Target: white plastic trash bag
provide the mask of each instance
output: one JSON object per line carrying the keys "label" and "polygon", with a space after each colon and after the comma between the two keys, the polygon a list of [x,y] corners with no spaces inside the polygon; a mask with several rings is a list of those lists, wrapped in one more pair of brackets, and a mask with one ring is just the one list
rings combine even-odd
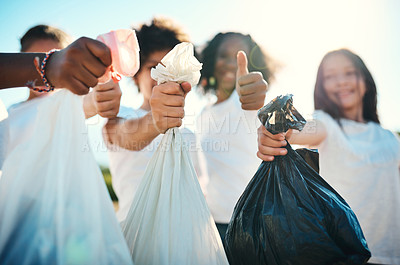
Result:
{"label": "white plastic trash bag", "polygon": [[165,56],[161,61],[156,67],[151,69],[151,77],[156,80],[158,84],[161,84],[169,81],[173,81],[178,83],[189,82],[193,86],[197,85],[201,76],[200,71],[202,69],[202,65],[194,56],[194,48],[192,44],[187,42],[182,43],[178,44],[168,53]]}
{"label": "white plastic trash bag", "polygon": [[19,120],[18,114],[22,115],[27,112],[35,112],[33,126],[29,126],[30,133],[24,134],[23,139],[9,150],[3,165],[3,172],[0,182],[0,264],[132,264],[128,249],[115,215],[114,210],[99,168],[87,144],[87,134],[82,107],[82,98],[73,94],[67,90],[61,90],[32,104],[21,105],[15,115],[10,115],[10,125],[13,118]]}
{"label": "white plastic trash bag", "polygon": [[0,99],[0,179],[1,177],[1,170],[5,156],[7,145],[8,137],[7,133],[8,125],[8,119],[7,121],[8,114],[6,109],[2,101]]}
{"label": "white plastic trash bag", "polygon": [[[188,151],[188,144],[183,140],[178,128],[172,128],[167,131],[153,156],[148,164],[144,175],[136,193],[126,219],[123,225],[123,232],[131,252],[134,263],[138,265],[195,265],[202,264],[207,265],[228,264],[222,243],[214,221],[208,208],[190,157]],[[181,43],[174,47],[151,72],[151,76],[160,84],[171,80],[180,83],[187,81],[193,86],[199,82],[201,65],[193,55],[193,45],[189,43]]]}
{"label": "white plastic trash bag", "polygon": [[154,155],[148,165],[123,226],[123,231],[129,247],[135,264],[152,264],[156,265],[168,264],[172,265],[189,264],[193,265],[200,264],[209,265],[228,264],[221,240],[213,219],[207,206],[203,195],[185,143],[178,128],[174,128],[167,131]]}

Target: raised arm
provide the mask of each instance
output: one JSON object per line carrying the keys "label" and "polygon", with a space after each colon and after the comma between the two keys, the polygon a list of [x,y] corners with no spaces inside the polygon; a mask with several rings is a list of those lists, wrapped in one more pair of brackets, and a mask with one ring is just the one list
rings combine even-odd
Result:
{"label": "raised arm", "polygon": [[35,57],[39,57],[41,62],[44,58],[46,53],[0,53],[0,89],[16,87],[24,87],[29,80],[37,80],[36,85],[43,85],[41,78],[35,67],[33,62]]}
{"label": "raised arm", "polygon": [[[105,73],[106,69],[111,63],[111,56],[110,51],[107,46],[100,42],[86,37],[82,37],[74,42],[66,48],[56,52],[50,56],[45,69],[47,78],[51,85],[57,88],[66,88],[79,95],[87,94],[89,91],[89,87],[94,87],[97,83],[99,78]],[[36,80],[36,85],[43,85],[41,78],[34,65],[34,58],[38,56],[41,63],[46,55],[43,53],[0,53],[0,89],[25,86],[27,82]]]}
{"label": "raised arm", "polygon": [[104,131],[105,140],[110,143],[127,149],[136,151],[141,150],[151,143],[160,133],[164,133],[168,129],[174,127],[178,127],[182,125],[182,120],[184,116],[184,107],[185,97],[191,88],[190,84],[186,82],[180,85],[174,82],[168,82],[154,87],[150,101],[151,108],[151,112],[140,118],[136,119],[127,119],[129,120],[118,118],[110,119],[105,126]]}
{"label": "raised arm", "polygon": [[281,155],[287,155],[287,150],[282,146],[286,146],[287,141],[291,144],[304,145],[310,147],[315,147],[319,145],[327,136],[327,132],[325,126],[320,122],[316,120],[309,120],[305,126],[302,131],[293,130],[289,129],[287,133],[281,133],[274,135],[271,133],[262,125],[258,128],[258,149],[257,156],[261,159],[265,161],[272,161],[274,158],[274,156]]}

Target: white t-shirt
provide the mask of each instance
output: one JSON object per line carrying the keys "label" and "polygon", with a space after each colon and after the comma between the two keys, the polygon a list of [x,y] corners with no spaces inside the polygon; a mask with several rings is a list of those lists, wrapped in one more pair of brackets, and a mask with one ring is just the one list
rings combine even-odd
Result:
{"label": "white t-shirt", "polygon": [[369,262],[373,263],[394,264],[400,264],[400,178],[399,174],[400,158],[400,145],[393,133],[384,129],[378,124],[373,122],[359,123],[351,120],[341,119],[342,128],[331,116],[321,111],[315,111],[314,118],[320,121],[325,125],[327,132],[327,138],[319,145],[320,161],[320,174],[346,201],[355,213],[362,228],[372,256]]}
{"label": "white t-shirt", "polygon": [[[149,161],[153,155],[162,139],[163,135],[159,135],[147,146],[143,150],[137,151],[131,151],[115,145],[108,144],[109,164],[110,170],[112,177],[112,184],[119,201],[119,209],[117,212],[117,217],[120,222],[124,221],[127,215],[136,192]],[[181,128],[180,130],[185,140],[189,145],[189,149],[196,172],[199,172],[198,160],[196,146],[195,134],[186,128]],[[148,112],[142,109],[136,109],[121,106],[117,116],[126,119],[137,119],[146,115]]]}
{"label": "white t-shirt", "polygon": [[260,123],[257,117],[257,111],[246,111],[242,110],[238,95],[235,91],[227,100],[217,104],[211,104],[205,107],[199,116],[196,121],[196,138],[201,147],[201,151],[199,154],[200,164],[203,174],[207,176],[208,182],[206,189],[206,199],[210,210],[216,222],[226,224],[230,222],[234,207],[249,182],[256,172],[261,162],[256,155],[258,149],[257,138],[257,129]]}

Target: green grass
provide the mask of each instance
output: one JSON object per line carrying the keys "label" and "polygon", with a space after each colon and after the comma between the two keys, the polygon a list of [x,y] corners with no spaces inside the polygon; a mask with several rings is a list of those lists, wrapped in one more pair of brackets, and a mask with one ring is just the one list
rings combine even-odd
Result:
{"label": "green grass", "polygon": [[102,174],[103,174],[104,180],[106,184],[108,191],[112,200],[114,201],[118,201],[118,199],[113,189],[112,185],[112,181],[111,174],[109,168],[108,168],[101,166],[100,166]]}

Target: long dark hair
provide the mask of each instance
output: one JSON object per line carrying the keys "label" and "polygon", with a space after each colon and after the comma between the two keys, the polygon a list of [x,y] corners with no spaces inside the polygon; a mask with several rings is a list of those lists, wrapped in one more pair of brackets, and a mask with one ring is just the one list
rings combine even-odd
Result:
{"label": "long dark hair", "polygon": [[378,123],[380,123],[377,112],[377,92],[374,80],[370,72],[363,61],[359,56],[347,49],[339,49],[327,53],[323,58],[318,69],[314,93],[314,108],[317,110],[322,110],[332,116],[335,120],[339,121],[340,118],[345,118],[342,109],[336,104],[330,100],[326,93],[324,85],[323,64],[328,57],[339,54],[343,55],[350,60],[356,69],[358,75],[364,80],[366,88],[365,94],[362,100],[363,104],[363,109],[362,113],[364,121],[372,121]]}
{"label": "long dark hair", "polygon": [[[200,55],[200,60],[203,64],[201,72],[201,84],[204,93],[216,90],[218,86],[217,81],[214,77],[215,66],[216,62],[218,49],[225,39],[232,37],[238,37],[244,40],[244,41],[249,47],[250,54],[247,54],[248,58],[248,67],[250,72],[257,71],[261,72],[265,80],[269,83],[274,79],[274,73],[275,69],[273,60],[263,51],[259,45],[254,41],[250,35],[245,35],[240,33],[234,32],[227,32],[225,33],[218,33],[212,40],[207,43],[205,47],[202,51]],[[213,78],[212,82],[209,81]]]}

